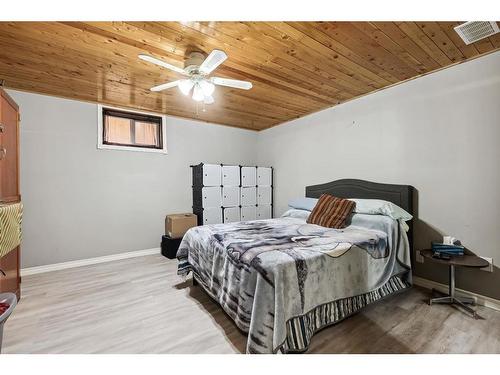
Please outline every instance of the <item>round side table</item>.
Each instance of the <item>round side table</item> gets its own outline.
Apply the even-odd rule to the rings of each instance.
[[[429,304],[454,304],[458,305],[471,314],[476,319],[480,318],[476,311],[467,305],[474,305],[475,303],[474,298],[462,297],[456,296],[455,289],[455,267],[483,268],[488,266],[490,264],[484,259],[474,255],[451,256],[450,259],[441,259],[433,256],[434,252],[431,250],[422,250],[420,252],[422,256],[434,262],[449,266],[449,294],[442,297],[429,299]]]

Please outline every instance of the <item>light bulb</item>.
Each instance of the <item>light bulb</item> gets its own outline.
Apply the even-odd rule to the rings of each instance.
[[[184,95],[188,95],[193,87],[194,85],[193,81],[189,79],[182,79],[178,84],[178,86],[180,90]]]
[[[209,95],[210,96],[205,96],[204,101],[205,104],[213,104],[215,100],[214,100],[213,96]]]
[[[215,89],[215,85],[210,82],[206,80],[203,80],[199,82],[199,84],[205,96],[211,96],[213,93]]]
[[[193,100],[197,101],[201,101],[204,100],[204,96],[203,91],[199,84],[198,83],[194,85],[193,95],[192,96]]]

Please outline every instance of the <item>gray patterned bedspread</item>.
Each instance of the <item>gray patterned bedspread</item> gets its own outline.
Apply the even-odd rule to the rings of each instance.
[[[217,301],[241,330],[248,333],[247,353],[301,352],[306,350],[314,333],[324,327],[337,322],[354,313],[368,304],[410,286],[410,258],[408,240],[402,224],[386,216],[357,214],[352,216],[351,224],[343,229],[332,229],[306,223],[303,219],[284,218],[202,226],[190,229],[183,238],[178,253],[178,274],[184,276],[191,272],[211,297]]]

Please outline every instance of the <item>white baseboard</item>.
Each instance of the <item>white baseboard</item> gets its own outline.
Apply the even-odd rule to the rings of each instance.
[[[468,291],[462,289],[456,288],[457,294],[464,296],[470,297],[475,299],[477,304],[500,311],[500,300],[495,299],[475,293]],[[413,276],[412,278],[415,285],[423,287],[427,289],[435,289],[441,292],[446,293],[448,292],[448,285],[443,284],[430,280],[416,276]]]
[[[46,265],[40,266],[30,267],[21,269],[21,277],[31,275],[54,271],[78,267],[124,259],[156,254],[160,253],[160,248],[154,248],[148,249],[121,253],[105,256],[98,257],[79,260]]]

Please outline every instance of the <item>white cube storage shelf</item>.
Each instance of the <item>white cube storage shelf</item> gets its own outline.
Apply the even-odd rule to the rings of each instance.
[[[239,206],[240,204],[240,187],[238,186],[223,186],[222,189],[222,207],[230,207]]]
[[[272,218],[273,206],[273,170],[269,167],[260,167],[208,164],[202,163],[192,167],[193,179],[193,211],[198,217],[198,224],[201,225],[265,219]]]
[[[257,168],[255,167],[241,167],[241,185],[242,187],[255,186],[257,185]]]
[[[257,185],[260,186],[272,186],[272,168],[266,167],[257,167]]]
[[[203,167],[203,186],[220,186],[222,182],[221,177],[221,166],[219,165],[215,165],[205,164]]]
[[[256,211],[257,207],[255,206],[242,206],[241,209],[241,221],[246,221],[255,220],[257,219],[257,215]]]
[[[254,185],[254,187],[241,187],[241,196],[240,203],[241,201],[241,206],[255,206],[257,203],[257,198],[256,191],[257,193],[257,189]]]
[[[227,166],[223,165],[221,170],[222,174],[222,186],[240,186],[240,167],[238,166]]]
[[[270,205],[266,205],[264,206],[257,206],[256,209],[256,215],[257,215],[256,219],[259,220],[270,218],[272,214],[272,210]]]
[[[272,190],[271,186],[258,186],[257,189],[257,205],[261,206],[262,205],[271,205],[272,201]]]
[[[202,190],[202,197],[203,207],[220,207],[222,204],[221,193],[221,189],[219,185],[219,187],[213,186],[209,186],[207,187],[203,187]]]
[[[240,207],[224,207],[223,210],[223,217],[224,223],[228,223],[241,221],[240,220]]]
[[[223,217],[222,216],[222,212],[220,208],[221,207],[208,207],[203,210],[203,223],[199,225],[202,225],[217,224],[222,222]]]

